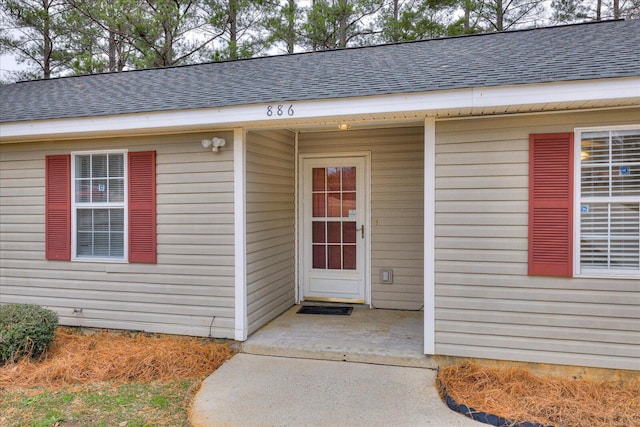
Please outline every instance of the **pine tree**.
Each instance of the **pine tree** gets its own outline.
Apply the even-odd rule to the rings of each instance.
[[[18,78],[43,78],[48,79],[60,70],[64,70],[72,58],[72,54],[66,49],[70,30],[67,24],[69,9],[63,0],[2,0],[0,3],[2,15],[3,28],[0,34],[0,46],[2,50],[13,53],[19,63],[24,63],[28,65],[28,71],[22,73]]]

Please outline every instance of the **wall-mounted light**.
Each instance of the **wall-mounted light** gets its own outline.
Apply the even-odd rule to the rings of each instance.
[[[211,145],[213,153],[214,152],[218,152],[220,148],[221,147],[225,146],[226,142],[223,138],[213,137],[215,138],[209,139],[204,139],[200,142],[204,148],[210,147]]]
[[[338,129],[344,131],[349,130],[351,126],[349,124],[345,123],[341,123],[340,125],[339,123]]]

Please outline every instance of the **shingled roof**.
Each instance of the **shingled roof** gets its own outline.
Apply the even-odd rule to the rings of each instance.
[[[243,60],[16,83],[0,86],[0,122],[96,116],[309,100],[383,95],[388,94],[425,92],[442,90],[636,76],[640,76],[640,20],[612,21],[441,39],[310,53],[265,57]]]

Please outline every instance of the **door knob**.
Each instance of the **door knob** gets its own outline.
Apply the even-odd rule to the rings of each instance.
[[[364,223],[362,226],[356,229],[356,231],[360,231],[361,232],[361,236],[364,240],[365,235],[364,237],[364,232],[365,228]]]

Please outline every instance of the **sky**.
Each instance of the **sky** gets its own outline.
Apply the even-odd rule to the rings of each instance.
[[[8,73],[12,71],[24,70],[25,66],[17,63],[13,55],[8,55],[2,54],[0,57],[0,80],[4,80],[8,77]]]
[[[18,64],[14,55],[7,51],[0,53],[0,81],[3,81],[9,77],[9,73],[15,71],[25,70],[27,68],[25,64]],[[10,34],[15,34],[15,30],[2,29]]]

